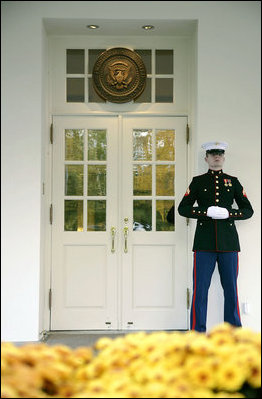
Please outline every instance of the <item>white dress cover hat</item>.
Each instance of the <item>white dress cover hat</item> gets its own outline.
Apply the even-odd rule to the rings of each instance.
[[[228,147],[228,143],[224,142],[220,141],[222,142],[216,141],[218,142],[212,141],[214,142],[207,142],[203,144],[202,145],[201,147],[207,151],[210,150],[217,149],[224,150]]]

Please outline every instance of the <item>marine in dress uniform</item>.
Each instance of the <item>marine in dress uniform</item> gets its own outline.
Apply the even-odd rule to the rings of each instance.
[[[189,218],[197,219],[197,223],[193,246],[194,255],[193,274],[193,290],[190,320],[191,329],[202,332],[206,331],[206,320],[208,296],[208,291],[214,270],[217,263],[224,294],[224,321],[236,326],[241,326],[237,287],[237,279],[239,266],[238,255],[240,247],[235,221],[249,219],[253,214],[253,210],[244,190],[237,177],[226,174],[223,170],[216,167],[215,163],[222,165],[224,160],[224,154],[227,143],[223,142],[209,142],[202,145],[206,152],[206,162],[213,165],[207,173],[194,177],[178,207],[178,213],[182,216]],[[174,207],[168,213],[168,221],[174,224]],[[239,209],[232,207],[234,199]],[[217,162],[210,163],[211,157]],[[219,157],[223,158],[219,163]]]

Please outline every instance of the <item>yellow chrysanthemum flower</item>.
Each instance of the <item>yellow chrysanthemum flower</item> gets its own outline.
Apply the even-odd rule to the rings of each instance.
[[[234,337],[228,332],[224,333],[221,331],[222,332],[217,332],[209,336],[209,341],[212,342],[213,346],[214,346],[218,349],[219,349],[224,346],[233,346],[235,342]]]
[[[207,334],[191,331],[184,333],[174,332],[132,333],[113,339],[105,337],[99,340],[96,345],[97,353],[95,357],[91,348],[81,347],[74,350],[62,345],[51,347],[45,344],[29,344],[18,348],[9,343],[1,343],[2,398],[50,398],[54,397],[83,398],[144,398],[148,397],[183,398],[210,398],[214,397],[241,398],[245,396],[238,392],[245,381],[255,390],[261,386],[261,362],[260,358],[261,348],[260,334],[244,328],[237,328],[225,323],[214,328]]]
[[[261,358],[258,357],[251,363],[250,368],[250,374],[247,379],[248,382],[252,387],[257,388],[261,387]]]
[[[171,369],[172,370],[175,368],[182,368],[185,361],[186,356],[184,352],[180,352],[167,356],[165,364],[167,370]]]
[[[23,354],[21,350],[21,348],[15,347],[12,343],[4,342],[5,343],[1,343],[1,350],[2,348],[1,354],[1,358],[3,358],[6,360],[7,364],[11,366],[12,365],[19,364],[23,358]]]
[[[209,337],[218,333],[227,334],[232,334],[232,332],[236,328],[229,323],[225,322],[221,324],[219,324],[211,328],[207,335]]]
[[[48,367],[45,367],[45,365],[39,365],[36,369],[36,371],[46,387],[47,387],[48,393],[50,390],[51,394],[54,390],[55,394],[59,389],[59,385],[60,386],[64,383],[70,378],[72,371],[72,369],[66,365],[61,363],[55,363],[51,365],[49,363]]]
[[[211,369],[206,367],[206,364],[202,364],[192,369],[189,375],[189,379],[194,385],[205,388],[212,388],[216,385],[215,384],[214,374],[213,374]]]
[[[236,342],[252,342],[256,334],[249,328],[245,327],[241,327],[243,328],[236,328],[232,331],[232,335],[234,338]]]
[[[240,346],[235,348],[235,355],[234,353],[235,358],[238,363],[242,368],[243,372],[245,371],[246,374],[248,374],[252,365],[252,364],[256,364],[258,360],[259,360],[261,355],[254,347],[245,345],[237,345]]]
[[[138,347],[141,343],[142,342],[147,338],[147,336],[146,332],[140,331],[142,332],[135,332],[126,334],[125,338],[125,342],[131,346],[134,347]]]
[[[245,380],[245,374],[241,373],[241,371],[237,366],[235,362],[231,361],[226,361],[228,362],[221,362],[220,366],[217,371],[216,376],[217,387],[220,389],[224,390],[233,391],[238,391],[242,386]]]
[[[189,358],[185,362],[184,369],[189,379],[192,383],[204,388],[210,388],[215,386],[215,381],[214,377],[215,373],[215,369],[219,366],[214,367],[213,363],[215,363],[215,359],[212,357],[207,357],[193,356]]]
[[[98,340],[95,344],[95,349],[98,350],[102,350],[108,347],[112,344],[112,339],[108,337],[104,337],[99,339]]]
[[[188,346],[189,351],[195,354],[205,356],[210,355],[215,353],[216,349],[214,344],[211,339],[209,341],[205,335],[201,335],[192,340],[192,341]]]
[[[167,341],[165,346],[163,347],[163,351],[166,356],[170,356],[182,353],[183,352],[184,353],[186,349],[187,345],[186,340],[185,340],[183,335],[180,333],[174,334],[176,333],[171,333],[170,336],[169,340]]]

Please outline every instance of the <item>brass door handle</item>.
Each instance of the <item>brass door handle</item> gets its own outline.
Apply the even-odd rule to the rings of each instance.
[[[127,239],[129,231],[127,226],[125,227],[124,228],[124,240],[125,238],[124,252],[126,253],[128,252]]]
[[[115,227],[111,227],[111,240],[112,238],[111,252],[114,253],[115,251],[115,243],[116,229]]]

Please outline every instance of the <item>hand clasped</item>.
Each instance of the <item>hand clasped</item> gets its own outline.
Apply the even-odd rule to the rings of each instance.
[[[212,206],[208,208],[207,212],[207,216],[212,218],[213,219],[225,219],[229,217],[229,213],[227,209],[225,208],[220,207],[216,206]]]

